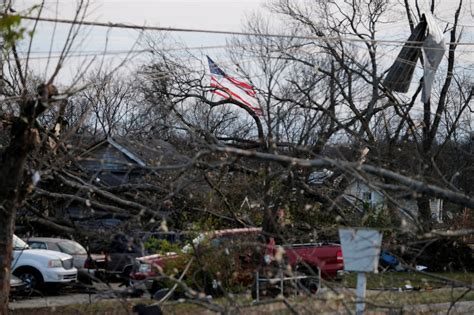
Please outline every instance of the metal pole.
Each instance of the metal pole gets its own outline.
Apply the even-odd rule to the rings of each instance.
[[[283,287],[284,283],[283,278],[283,273],[281,267],[280,269],[280,289],[281,297],[283,297],[284,290]]]
[[[366,286],[366,274],[363,272],[359,272],[357,275],[357,279],[356,298],[356,315],[363,315],[365,311]]]
[[[260,297],[259,290],[260,292],[259,281],[260,281],[259,277],[259,273],[257,270],[256,275],[256,301],[258,302]]]
[[[318,267],[318,284],[317,291],[321,291],[320,290],[322,287],[322,281],[321,272],[321,268]]]

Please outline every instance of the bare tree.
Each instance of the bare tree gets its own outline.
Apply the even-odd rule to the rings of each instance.
[[[456,43],[459,39],[459,13],[463,5],[461,0],[451,23],[448,62],[439,69],[444,79],[436,81],[430,103],[418,104],[423,82],[415,83],[405,96],[395,92],[385,78],[392,60],[377,34],[383,25],[393,22],[393,16],[408,18],[407,31],[415,29],[415,21],[422,18],[418,3],[395,4],[390,1],[302,1],[275,0],[269,4],[272,14],[286,23],[279,36],[269,36],[274,26],[262,16],[252,17],[244,27],[247,35],[233,38],[229,43],[232,48],[223,63],[226,71],[254,86],[258,92],[256,98],[263,115],[234,98],[221,99],[213,95],[217,88],[211,85],[204,57],[190,52],[175,54],[176,49],[166,49],[166,40],[148,41],[153,53],[148,64],[139,66],[131,79],[124,79],[119,72],[101,70],[86,78],[77,93],[58,94],[52,83],[60,70],[63,58],[48,79],[36,90],[36,79],[17,55],[12,41],[9,77],[4,78],[1,128],[10,134],[1,140],[0,195],[2,216],[7,224],[0,226],[0,278],[1,305],[7,304],[12,240],[16,209],[23,207],[32,213],[27,223],[64,235],[87,236],[92,232],[79,229],[66,210],[76,205],[87,213],[87,219],[94,220],[110,215],[123,220],[121,231],[136,229],[157,230],[193,228],[198,231],[225,228],[262,226],[266,237],[277,237],[284,245],[302,237],[311,241],[337,237],[335,228],[341,224],[383,227],[385,231],[406,237],[409,250],[418,249],[418,242],[444,237],[468,237],[473,230],[441,231],[433,229],[428,199],[437,197],[461,210],[474,208],[472,190],[463,189],[471,184],[472,156],[466,139],[471,130],[470,112],[473,94],[471,73],[456,68]],[[201,255],[197,250],[175,278],[175,272],[160,275],[193,298],[198,296],[194,289],[204,292],[203,277],[225,275],[222,287],[231,305],[239,305],[232,295],[231,267],[223,257]],[[139,181],[105,183],[102,176],[107,162],[88,155],[93,148],[111,143],[128,157],[121,171],[127,179],[140,172]],[[361,209],[347,202],[345,189],[353,181],[361,182],[387,200],[389,210],[377,211],[360,198]],[[419,218],[400,203],[399,196],[406,196],[418,202]],[[416,229],[407,229],[400,217],[413,219]],[[221,310],[225,308],[209,302],[206,307]],[[451,155],[456,155],[456,163],[447,163]],[[93,171],[83,168],[87,163],[93,164]],[[183,280],[189,269],[193,276]],[[415,78],[422,74],[414,67]],[[71,40],[78,31],[74,25]],[[78,25],[83,16],[78,10]]]
[[[435,144],[449,140],[452,133],[439,130],[447,110],[446,102],[451,98],[447,96],[461,93],[463,99],[454,116],[459,117],[465,115],[472,93],[472,88],[465,89],[452,85],[453,80],[457,75],[454,67],[456,60],[455,53],[460,34],[457,28],[462,1],[458,3],[458,7],[454,15],[450,32],[450,43],[445,78],[438,93],[434,94],[430,103],[424,103],[422,123],[414,110],[421,88],[421,82],[410,98],[404,98],[392,93],[382,80],[386,72],[380,61],[381,52],[375,34],[382,23],[390,23],[390,14],[397,12],[388,1],[373,1],[369,3],[362,1],[345,1],[328,3],[323,1],[304,5],[282,0],[274,2],[270,7],[273,11],[287,18],[297,31],[304,32],[310,36],[322,36],[322,41],[299,44],[314,47],[312,51],[322,54],[331,60],[331,68],[309,58],[301,49],[296,53],[291,50],[292,46],[287,46],[281,55],[285,54],[295,62],[310,66],[317,66],[321,76],[333,78],[329,90],[338,91],[332,94],[332,105],[337,99],[339,117],[328,113],[327,117],[332,118],[334,124],[357,142],[368,146],[372,151],[369,156],[376,160],[386,155],[376,144],[382,133],[387,136],[389,157],[401,141],[415,141],[420,160],[424,166],[419,175],[426,176],[426,181],[441,183],[447,174],[441,175],[437,178],[429,176],[436,167],[436,158],[443,147]],[[427,197],[420,196],[418,200],[420,212],[420,219],[426,223],[429,230],[430,213]],[[414,8],[406,1],[404,5],[412,31],[414,29],[412,12]],[[326,111],[332,107],[323,104],[315,109]],[[447,125],[453,126],[455,119],[451,118]],[[341,114],[347,117],[347,124],[341,125],[344,120]],[[420,123],[424,126],[421,131],[422,135],[418,133]],[[417,19],[421,18],[419,6],[415,3],[419,15]],[[334,76],[338,71],[343,77]],[[328,69],[338,69],[336,73]],[[324,99],[319,96],[318,101]]]
[[[51,63],[50,76],[40,79],[32,73],[29,57],[30,50],[23,57],[18,50],[18,42],[24,37],[29,50],[39,20],[34,20],[30,30],[23,26],[21,16],[9,10],[2,12],[1,34],[3,43],[2,56],[2,69],[8,69],[2,76],[1,105],[2,145],[0,159],[1,163],[0,174],[0,213],[2,220],[0,231],[0,313],[4,314],[8,313],[13,236],[17,209],[23,207],[25,200],[31,196],[44,173],[51,171],[51,165],[60,164],[60,160],[54,161],[57,152],[66,151],[63,141],[67,138],[65,118],[68,107],[67,99],[73,90],[71,86],[60,93],[53,83],[57,77],[79,33],[80,23],[84,18],[88,7],[88,1],[78,1],[73,21],[69,29],[60,55],[55,64]],[[44,7],[44,2],[28,12],[40,18]],[[46,112],[50,117],[42,117]],[[10,8],[10,0],[6,8]],[[87,71],[87,67],[81,70]]]

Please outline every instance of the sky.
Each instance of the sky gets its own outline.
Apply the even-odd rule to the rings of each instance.
[[[239,31],[246,18],[261,7],[263,0],[141,0],[91,0],[84,20],[99,22],[117,22],[138,25],[231,31]],[[138,46],[139,31],[118,29],[83,27],[81,34],[76,42],[73,52],[95,52],[104,50],[125,52],[132,48],[136,49],[143,48]],[[52,55],[58,55],[63,46],[69,30],[69,25],[60,25],[56,26],[52,23],[39,23],[32,43],[31,50],[37,59],[32,58],[30,62],[33,68],[38,69],[42,76],[47,76],[52,70],[53,61],[48,64],[50,70],[45,70],[47,64],[46,57],[50,49],[53,51]],[[73,19],[77,0],[46,0],[42,15],[44,17],[68,19]],[[181,33],[173,35],[177,41],[182,42],[189,47],[224,45],[228,36],[220,35],[213,35]],[[64,78],[69,79],[73,78],[78,68],[89,60],[81,57],[74,57],[69,60],[66,68],[61,74]],[[39,0],[14,0],[14,8],[19,12],[23,12],[34,5],[42,2]],[[121,61],[125,54],[118,54],[107,58],[111,63]],[[29,49],[29,43],[25,40],[19,49],[25,52]],[[33,23],[29,23],[30,29]]]
[[[153,26],[232,31],[241,31],[243,22],[253,13],[258,10],[262,11],[262,6],[267,0],[90,0],[85,21],[125,23],[129,24]],[[118,52],[117,55],[107,55],[107,62],[116,63],[123,60],[124,54],[118,54],[133,48],[137,49],[144,47],[135,46],[140,32],[132,30],[84,27],[72,50],[74,54],[102,51],[106,49],[110,52]],[[69,29],[69,25],[48,23],[39,23],[31,47],[32,55],[39,59],[32,58],[30,62],[32,67],[41,75],[47,77],[51,73],[53,61],[48,64],[45,57],[50,48],[54,57],[62,48]],[[211,35],[196,33],[172,33],[175,38],[189,47],[224,45],[229,37],[222,35]],[[45,6],[42,13],[44,17],[73,19],[77,0],[45,0]],[[393,21],[382,28],[382,32],[377,35],[381,38],[403,40],[407,38],[408,28],[405,24],[397,25],[396,16]],[[80,67],[87,63],[93,57],[71,57],[61,73],[62,79],[69,80],[74,77]],[[456,4],[451,0],[436,1],[438,8],[436,13],[439,23],[447,25],[443,21],[451,21]],[[462,13],[461,20],[465,26],[463,41],[473,41],[474,25],[473,2],[468,10]],[[16,10],[23,13],[35,4],[39,4],[42,0],[14,0],[14,6]],[[381,51],[389,49],[388,57],[397,54],[397,47],[381,47]],[[24,41],[19,50],[27,51],[29,46],[28,42]],[[134,58],[133,63],[142,62],[141,55]],[[421,6],[427,6],[429,0],[420,0]],[[472,46],[460,48],[472,50]],[[218,55],[220,51],[212,51],[212,53]],[[157,34],[157,32],[150,32],[147,34]],[[292,0],[296,1],[310,1],[308,0]],[[465,59],[471,59],[469,54]],[[468,4],[474,0],[467,0]]]

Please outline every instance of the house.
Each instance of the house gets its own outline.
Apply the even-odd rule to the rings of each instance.
[[[189,162],[189,158],[179,153],[171,143],[158,139],[148,139],[144,141],[140,141],[129,138],[116,138],[108,137],[96,142],[90,137],[79,135],[70,146],[74,155],[77,156],[73,165],[75,171],[79,171],[84,179],[98,188],[111,187],[129,184],[126,188],[127,192],[134,184],[143,185],[150,184],[150,174],[153,174],[154,180],[162,183],[171,184],[170,173],[176,172],[174,166],[185,165]],[[103,208],[99,205],[88,204],[81,200],[73,200],[65,203],[63,209],[57,209],[56,213],[60,216],[64,216],[75,222],[76,225],[87,229],[112,229],[128,219],[129,213],[117,213]],[[97,201],[109,205],[110,200],[102,200],[100,194],[91,198],[88,191],[83,189],[77,192],[78,196]],[[156,211],[165,218],[169,214],[168,210]],[[128,201],[127,196],[121,196],[119,191],[116,195]]]
[[[343,194],[343,198],[362,212],[364,211],[364,207],[368,207],[376,209],[384,206],[385,200],[384,196],[382,193],[371,187],[366,183],[360,180],[352,180],[349,184],[345,189]]]
[[[366,180],[355,178],[347,178],[347,176],[337,174],[330,170],[324,169],[320,171],[314,171],[307,176],[306,181],[309,185],[318,186],[330,186],[334,189],[339,189],[341,198],[359,212],[363,213],[370,209],[382,210],[387,208],[398,209],[400,213],[408,219],[418,218],[418,207],[417,200],[410,194],[404,193],[396,195],[390,194],[377,187],[381,186],[379,180],[375,177],[370,179],[368,183]],[[443,199],[433,198],[429,201],[433,220],[439,223],[443,223]],[[343,180],[343,184],[339,183]]]
[[[87,172],[92,176],[94,181],[109,185],[119,185],[139,181],[145,173],[147,165],[142,159],[132,152],[126,147],[110,137],[108,137],[96,143],[95,143],[85,150],[78,158],[78,164]]]
[[[175,174],[176,172],[190,167],[191,158],[177,150],[176,146],[166,141],[156,138],[150,138],[142,140],[135,140],[129,137],[115,138],[110,137],[85,145],[89,139],[86,136],[77,140],[74,146],[77,164],[81,169],[89,174],[94,182],[105,184],[111,186],[130,183],[139,183],[143,182],[144,176],[151,173],[157,176],[161,176],[163,181],[170,179],[170,174]],[[185,174],[181,177],[186,177]]]
[[[418,209],[417,200],[410,195],[405,194],[394,196],[389,195],[378,189],[376,180],[374,178],[374,185],[371,185],[360,179],[353,179],[346,187],[343,194],[343,198],[358,210],[364,212],[367,207],[374,209],[385,209],[389,207],[398,208],[402,214],[408,217],[418,218]],[[443,200],[438,198],[431,198],[429,201],[433,220],[439,223],[443,223]]]

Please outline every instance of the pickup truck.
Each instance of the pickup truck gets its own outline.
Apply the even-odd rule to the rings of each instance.
[[[282,259],[295,270],[312,275],[320,273],[322,277],[328,279],[337,277],[338,271],[343,270],[342,250],[339,244],[322,244],[276,245],[274,239],[270,238],[269,242],[265,244],[261,228],[244,228],[242,229],[231,229],[202,233],[189,244],[183,247],[180,253],[166,253],[147,256],[137,258],[130,278],[137,283],[144,283],[151,294],[165,287],[162,275],[172,270],[177,278],[192,257],[195,261],[184,278],[193,281],[194,288],[210,294],[212,290],[206,285],[195,285],[198,279],[207,278],[207,284],[211,284],[214,290],[218,287],[229,287],[236,284],[242,287],[252,285],[255,281],[255,273],[258,271],[262,273],[278,260],[279,252],[283,252]]]
[[[284,254],[288,264],[295,268],[297,267],[304,270],[310,268],[314,271],[320,270],[322,278],[329,279],[338,277],[338,272],[343,271],[343,259],[341,246],[339,244],[331,243],[306,243],[302,244],[295,244],[283,245]],[[276,246],[272,238],[267,246],[271,251],[275,251],[272,247]]]
[[[74,265],[72,256],[64,253],[48,250],[32,249],[21,239],[14,235],[13,238],[13,256],[11,268],[13,274],[25,282],[30,290],[42,289],[47,285],[56,287],[74,282],[77,278],[77,270]]]

